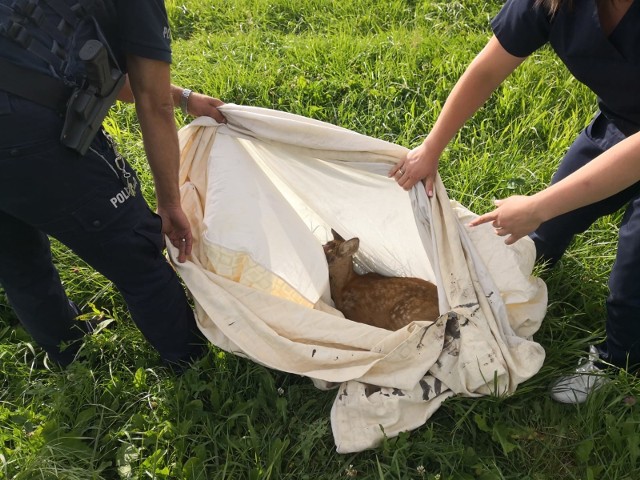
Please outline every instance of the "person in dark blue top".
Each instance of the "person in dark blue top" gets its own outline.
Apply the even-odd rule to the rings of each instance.
[[[620,230],[617,257],[609,280],[610,294],[607,300],[606,341],[590,348],[589,359],[578,367],[577,374],[562,378],[552,386],[551,394],[554,399],[568,403],[579,403],[586,400],[590,392],[605,382],[600,370],[605,363],[622,368],[637,368],[640,364],[640,205],[640,98],[640,2],[631,0],[508,0],[492,22],[494,35],[457,82],[433,128],[422,144],[414,149],[388,172],[406,190],[422,180],[430,196],[442,151],[470,116],[476,112],[505,78],[531,54],[548,43],[574,76],[597,94],[599,112],[568,150],[548,188],[530,197],[518,196],[496,201],[497,209],[476,219],[471,225],[492,222],[497,234],[506,237],[505,243],[511,244],[529,233],[535,242],[538,258],[552,265],[561,257],[575,235],[584,231],[598,218],[627,206]]]
[[[125,299],[133,320],[164,361],[174,366],[182,366],[204,352],[204,342],[180,281],[163,255],[165,234],[179,251],[179,261],[184,262],[191,249],[192,237],[189,222],[181,206],[178,184],[179,150],[174,114],[174,104],[194,115],[208,115],[223,123],[224,119],[216,107],[223,102],[170,84],[171,45],[167,14],[162,0],[0,0],[0,203],[0,283],[19,320],[52,360],[64,366],[74,360],[87,323],[75,321],[80,310],[68,299],[51,258],[49,236],[56,238],[115,284]],[[136,174],[119,153],[99,125],[115,99],[134,101],[147,156],[154,178],[158,215],[152,212],[143,198]]]

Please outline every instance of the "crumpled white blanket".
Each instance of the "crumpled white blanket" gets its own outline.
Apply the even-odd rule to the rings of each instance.
[[[423,425],[444,400],[452,395],[475,396],[510,393],[541,369],[545,350],[531,339],[546,313],[547,295],[545,283],[531,275],[535,256],[533,243],[527,238],[507,247],[488,225],[472,228],[465,226],[474,214],[449,198],[439,177],[431,200],[420,186],[406,193],[386,173],[406,152],[406,148],[319,121],[273,110],[228,104],[220,108],[229,122],[223,125],[202,117],[180,130],[181,154],[180,180],[183,206],[189,217],[195,238],[193,253],[186,263],[175,262],[176,249],[168,248],[174,264],[194,299],[199,328],[214,345],[274,369],[307,376],[320,388],[338,387],[330,419],[338,453],[356,452],[377,446],[385,435],[390,437]],[[390,275],[421,277],[438,285],[441,316],[434,322],[416,322],[394,332],[346,320],[331,305],[327,265],[321,245],[331,238],[331,227],[345,238],[359,236],[361,248],[356,260],[359,269]]]

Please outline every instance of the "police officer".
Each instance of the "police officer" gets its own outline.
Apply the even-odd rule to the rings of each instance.
[[[179,261],[184,261],[191,250],[192,238],[189,223],[180,205],[178,186],[179,149],[173,113],[174,103],[195,115],[206,115],[225,121],[216,108],[221,101],[170,85],[170,30],[163,0],[0,0],[0,245],[0,282],[21,323],[53,361],[65,366],[73,360],[86,329],[86,322],[75,322],[79,310],[68,300],[52,260],[48,236],[55,237],[115,284],[123,296],[133,320],[166,363],[180,366],[203,353],[204,343],[181,284],[162,253],[164,234],[179,251]],[[152,212],[144,201],[136,174],[117,152],[99,125],[115,98],[134,100],[155,185],[158,215]]]

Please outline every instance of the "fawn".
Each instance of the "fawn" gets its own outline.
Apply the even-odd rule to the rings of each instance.
[[[331,296],[337,309],[341,311],[345,317],[351,320],[390,330],[398,330],[413,321],[424,320],[435,321],[439,315],[437,288],[434,284],[422,279],[410,277],[388,277],[376,273],[358,274],[353,267],[353,256],[359,248],[359,238],[353,238],[346,241],[332,229],[333,240],[323,245],[329,268],[329,279]]]

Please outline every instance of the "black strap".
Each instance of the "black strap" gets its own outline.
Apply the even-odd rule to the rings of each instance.
[[[75,4],[72,8],[66,2],[58,0],[44,0],[49,6],[53,10],[59,15],[60,15],[67,24],[74,27],[78,24],[80,19],[78,15],[82,15],[82,11],[78,9]]]
[[[61,71],[63,66],[66,53],[58,44],[55,40],[52,40],[52,44],[50,47],[42,43],[31,34],[28,27],[12,18],[7,25],[0,25],[0,34],[12,40],[23,48],[53,67],[55,71]]]
[[[72,93],[72,89],[63,84],[61,81],[42,73],[26,68],[17,65],[0,56],[0,69],[3,73],[0,77],[0,89],[38,104],[60,112],[64,112],[68,100]]]
[[[13,20],[19,23],[24,23],[24,20],[28,20],[41,29],[56,42],[60,45],[66,45],[70,36],[64,33],[62,29],[47,20],[45,12],[38,4],[38,0],[16,0],[13,5],[15,18]]]
[[[11,12],[4,22],[0,22],[0,35],[7,37],[27,51],[49,64],[59,74],[64,70],[67,59],[67,49],[72,33],[77,27],[86,12],[80,4],[69,5],[63,0],[43,0],[61,19],[57,25],[53,24],[39,5],[42,0],[14,0],[8,11]],[[33,35],[34,27],[46,34],[47,41]],[[7,9],[6,5],[2,6]]]

